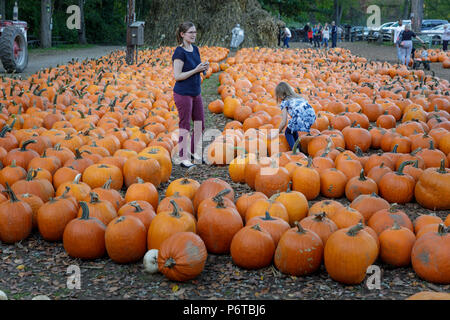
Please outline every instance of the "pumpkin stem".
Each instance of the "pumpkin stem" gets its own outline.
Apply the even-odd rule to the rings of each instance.
[[[300,136],[296,141],[293,146],[292,153],[294,155],[296,155],[298,150],[298,147],[300,143],[300,139],[301,141]]]
[[[307,168],[311,168],[313,158],[312,160],[312,158],[308,156],[307,160],[308,158]]]
[[[111,175],[109,178],[102,187],[103,189],[110,190],[110,185],[111,187],[112,180]]]
[[[77,174],[73,181],[74,184],[79,184],[80,182],[80,181],[82,174],[80,173],[78,174]]]
[[[34,179],[37,175],[37,170],[33,169],[31,169],[27,172],[26,181],[30,181]]]
[[[359,180],[362,181],[366,181],[367,179],[364,174],[364,169],[361,169]]]
[[[26,148],[28,144],[35,143],[38,141],[31,139],[26,141],[25,141],[22,145],[20,149],[20,152],[21,150],[23,152],[28,150]]]
[[[364,227],[362,223],[361,222],[357,224],[348,230],[347,235],[352,236],[356,236],[358,232],[364,229]]]
[[[430,140],[430,145],[429,149],[432,150],[436,149],[435,148],[434,145],[434,141],[432,140]]]
[[[447,229],[443,223],[440,223],[438,227],[438,235],[441,236],[445,236],[448,232],[448,227]]]
[[[326,217],[326,212],[322,212],[318,214],[315,214],[314,216],[314,220],[319,222],[323,221]]]
[[[19,200],[16,195],[10,187],[7,181],[5,184],[6,189],[3,192],[7,193],[9,196],[11,202],[18,202]]]
[[[270,211],[266,211],[265,213],[265,217],[261,220],[269,221],[267,220],[277,220],[272,217],[271,216],[269,212]]]
[[[440,164],[440,168],[436,171],[439,173],[444,174],[446,173],[445,164],[445,160],[446,159],[442,158]]]
[[[164,265],[165,268],[171,268],[176,265],[176,264],[175,260],[171,257],[167,259]]]
[[[398,145],[397,143],[395,146],[394,144],[393,150],[390,152],[394,153],[397,153]]]
[[[79,203],[82,209],[82,214],[81,219],[84,220],[88,220],[89,218],[89,209],[88,204],[84,201],[80,201]]]
[[[181,210],[178,205],[174,200],[170,200],[170,204],[171,203],[173,207],[173,212],[172,210],[171,216],[177,218],[181,218],[180,212]]]
[[[301,234],[302,234],[306,233],[306,230],[302,227],[298,221],[295,221],[294,224],[297,228],[297,232]]]
[[[398,175],[404,175],[403,171],[406,166],[414,163],[414,161],[409,161],[411,160],[402,162],[397,172],[395,173]]]
[[[97,193],[93,192],[90,192],[90,203],[93,203],[94,204],[99,202],[99,198]]]
[[[397,203],[393,203],[388,210],[391,213],[395,213],[399,211],[399,207]]]
[[[260,224],[256,224],[251,227],[251,228],[258,231],[262,231],[259,225]]]
[[[129,203],[129,205],[135,208],[135,212],[142,212],[143,210],[142,208],[137,201],[133,201]]]

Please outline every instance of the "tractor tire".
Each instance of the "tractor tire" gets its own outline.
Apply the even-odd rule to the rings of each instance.
[[[28,52],[27,43],[24,36],[21,31],[17,28],[12,26],[4,27],[3,31],[0,37],[0,58],[2,62],[4,69],[9,73],[15,72],[18,73],[23,72],[26,67],[28,63]]]

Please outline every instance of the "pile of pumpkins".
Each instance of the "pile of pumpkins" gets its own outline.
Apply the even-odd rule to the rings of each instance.
[[[174,48],[165,47],[141,52],[137,65],[126,65],[124,51],[116,51],[100,59],[73,61],[66,65],[42,70],[26,79],[0,79],[0,208],[0,240],[4,243],[13,243],[26,239],[34,229],[47,241],[63,241],[64,247],[71,256],[90,259],[108,254],[115,262],[127,262],[140,260],[147,250],[147,239],[143,245],[139,240],[146,239],[151,220],[160,212],[158,188],[160,184],[169,181],[172,170],[171,153],[178,143],[178,115],[172,96],[174,81],[170,64]],[[201,47],[202,59],[210,61],[211,67],[202,79],[220,70],[218,62],[227,56],[229,49],[217,47]],[[123,231],[131,231],[132,236],[123,238]]]
[[[221,84],[218,89],[222,98],[209,103],[209,110],[216,113],[222,113],[231,120],[226,124],[222,134],[209,145],[207,153],[209,163],[216,165],[228,165],[230,177],[235,182],[245,183],[251,188],[269,195],[286,190],[287,184],[292,183],[292,190],[303,192],[309,201],[321,195],[328,198],[347,197],[350,202],[359,195],[376,193],[391,203],[407,203],[415,200],[423,207],[434,210],[450,210],[450,198],[443,196],[450,193],[450,108],[449,83],[420,73],[375,62],[367,63],[347,52],[347,60],[342,62],[344,49],[329,54],[308,49],[296,50],[285,54],[297,59],[289,59],[283,55],[284,50],[260,49],[242,49],[232,58],[227,59],[229,66],[219,77]],[[280,81],[286,81],[307,99],[316,112],[317,118],[309,133],[299,132],[300,139],[291,151],[283,134],[271,135],[271,129],[278,129],[281,119],[281,111],[276,103],[274,89]],[[259,172],[261,168],[267,168],[263,174]],[[261,62],[251,63],[252,59]]]
[[[428,62],[429,61],[433,63],[442,63],[442,67],[446,69],[450,68],[450,52],[441,50],[442,49],[427,49],[428,58]],[[422,49],[417,49],[414,56],[420,59],[424,50]]]

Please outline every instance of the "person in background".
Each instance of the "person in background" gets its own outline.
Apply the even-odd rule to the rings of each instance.
[[[310,27],[308,33],[308,39],[311,47],[313,44],[313,28]]]
[[[316,47],[320,48],[319,35],[319,26],[317,25],[315,25],[313,29],[313,37],[314,45],[315,49]]]
[[[450,39],[450,24],[445,24],[443,28],[444,28],[444,32],[442,37],[443,43],[443,51],[447,51],[448,47],[448,43]]]
[[[330,36],[330,30],[327,23],[324,28],[322,33],[323,37],[323,44],[325,48],[328,48],[328,44]]]
[[[287,26],[285,26],[283,30],[283,47],[289,48],[289,41],[291,38],[291,32]]]
[[[414,32],[410,30],[410,25],[405,25],[405,29],[402,33],[401,31],[398,41],[401,43],[399,43],[401,50],[401,55],[400,60],[402,64],[405,64],[408,68],[410,62],[412,47],[413,47],[412,40],[413,37],[417,39],[423,44],[425,43],[424,41],[417,36]]]
[[[201,93],[201,78],[200,73],[206,71],[209,66],[209,62],[201,62],[200,53],[198,47],[194,45],[196,38],[196,30],[195,25],[191,22],[184,22],[178,28],[176,32],[176,38],[179,45],[175,50],[172,57],[174,77],[176,82],[173,89],[174,101],[178,112],[179,120],[179,156],[181,160],[180,165],[185,168],[189,168],[195,165],[191,161],[191,155],[193,160],[202,161],[202,155],[196,155],[194,146],[199,142],[193,140],[194,137],[201,137],[201,134],[192,134],[190,152],[187,143],[189,139],[190,127],[191,118],[195,122],[200,120],[203,133],[204,127],[204,116],[203,103]]]
[[[303,32],[304,30],[304,42],[307,43],[308,41],[308,34],[310,29],[309,22],[304,26]]]
[[[399,20],[398,23],[398,27],[395,28],[394,31],[393,41],[395,46],[397,47],[397,55],[398,63],[400,63],[401,57],[401,49],[399,45],[399,37],[401,32],[404,31],[405,28],[402,22],[402,20]]]
[[[286,82],[280,82],[275,89],[275,94],[277,102],[282,111],[282,120],[279,126],[279,133],[286,127],[285,132],[285,136],[292,151],[292,149],[295,143],[299,138],[298,131],[310,133],[310,129],[316,119],[315,111],[307,101],[299,95],[295,93],[294,89]],[[292,118],[287,122],[288,115]]]
[[[330,47],[335,48],[337,44],[337,26],[335,25],[335,21],[333,21],[331,25],[331,32],[332,46]]]

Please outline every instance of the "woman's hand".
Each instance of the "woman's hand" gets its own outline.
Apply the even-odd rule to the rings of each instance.
[[[209,63],[200,63],[195,69],[196,73],[198,72],[202,72],[207,70],[209,66]]]

